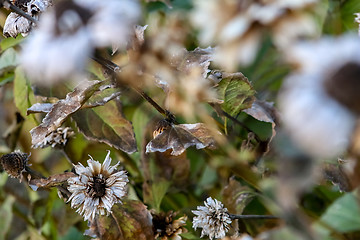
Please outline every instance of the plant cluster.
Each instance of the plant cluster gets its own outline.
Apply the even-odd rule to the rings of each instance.
[[[0,216],[0,239],[150,239],[172,240],[191,239],[255,240],[288,239],[301,240],[360,239],[360,233],[360,98],[360,2],[356,0],[129,0],[0,0],[0,24],[3,34],[0,45],[0,129],[3,133],[0,143]]]

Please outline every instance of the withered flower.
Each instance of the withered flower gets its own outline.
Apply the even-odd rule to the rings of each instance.
[[[116,203],[121,203],[121,199],[126,195],[126,185],[128,181],[128,178],[125,171],[115,171],[119,163],[114,166],[110,166],[111,160],[109,150],[103,164],[91,158],[87,162],[89,167],[85,167],[80,163],[74,166],[78,176],[67,179],[69,185],[68,189],[72,194],[69,199],[72,208],[79,208],[75,211],[84,216],[84,221],[88,220],[93,221],[97,213],[98,214],[102,215],[111,213],[112,206]]]
[[[287,53],[287,58],[297,69],[290,75],[288,76],[283,85],[278,100],[281,114],[284,125],[289,134],[300,149],[317,158],[326,158],[337,157],[345,151],[349,146],[356,122],[356,115],[360,113],[359,97],[360,85],[358,79],[360,68],[360,57],[358,53],[360,50],[360,42],[358,36],[354,35],[345,35],[337,38],[333,37],[326,37],[314,42],[303,42],[289,49]]]
[[[229,230],[229,226],[232,222],[229,214],[227,208],[224,208],[223,204],[219,201],[210,197],[205,200],[205,206],[197,206],[197,210],[191,211],[196,215],[193,219],[193,227],[196,231],[197,228],[202,228],[201,237],[208,235],[210,239],[219,238],[223,238],[228,230]]]
[[[69,137],[70,137],[75,134],[74,133],[71,128],[67,127],[65,128],[59,128],[55,130],[55,131],[51,133],[40,142],[32,146],[34,148],[44,148],[50,146],[54,148],[54,147],[58,147],[65,146]]]
[[[174,211],[170,211],[167,213],[162,212],[158,214],[151,212],[153,219],[153,224],[155,236],[155,239],[161,238],[159,239],[164,240],[180,240],[182,239],[180,235],[178,235],[187,232],[187,230],[184,226],[186,225],[187,216],[183,216],[177,219],[175,219],[177,213],[173,212]]]
[[[20,32],[23,36],[27,36],[31,29],[34,24],[24,17],[16,13],[11,12],[6,19],[4,26],[3,33],[4,37],[16,37]],[[45,11],[48,7],[52,5],[52,0],[23,0],[21,1],[17,0],[13,0],[12,3],[33,18],[37,19],[40,13]]]
[[[22,173],[26,172],[26,171],[25,167],[28,166],[29,154],[24,153],[19,150],[15,150],[14,152],[7,154],[3,155],[0,159],[0,162],[3,168],[12,178],[16,178],[20,179],[20,183],[22,181],[23,177]]]

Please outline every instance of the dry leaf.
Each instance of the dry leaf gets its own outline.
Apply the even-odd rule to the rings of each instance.
[[[72,114],[80,109],[85,102],[102,83],[101,81],[84,81],[79,84],[71,93],[67,94],[66,99],[59,100],[58,102],[54,104],[50,111],[47,114],[40,125],[34,128],[30,132],[32,139],[32,144],[35,145],[39,143],[49,134],[54,131]]]
[[[66,173],[56,174],[51,176],[45,179],[46,178],[37,179],[33,179],[29,181],[29,186],[35,191],[37,191],[38,188],[48,188],[60,185],[67,181],[70,177],[74,177],[76,175],[72,172],[64,172]]]
[[[176,125],[172,124],[148,143],[146,147],[146,153],[159,151],[160,152],[164,152],[169,149],[172,149],[171,155],[177,156],[181,154],[189,147],[194,146],[198,149],[201,149],[206,147],[215,148],[215,140],[213,136],[214,132],[207,128],[205,124],[201,123],[197,123],[195,124],[182,124]]]
[[[244,112],[251,116],[260,121],[267,122],[272,124],[272,135],[269,141],[269,143],[276,134],[275,128],[276,126],[278,115],[277,111],[273,105],[273,103],[264,101],[256,100],[252,103],[252,104],[251,108],[249,108],[242,111]]]
[[[92,236],[96,236],[100,239],[113,240],[154,240],[154,236],[152,222],[152,218],[150,213],[145,205],[139,201],[131,200],[123,200],[123,204],[117,204],[113,205],[112,209],[112,213],[108,216],[100,216],[90,223],[90,229],[85,232],[86,235]]]
[[[121,110],[121,106],[120,102],[116,99],[107,103],[103,106],[98,107],[89,109],[90,108],[82,109],[74,114],[73,114],[72,118],[76,121],[79,131],[82,132],[87,139],[95,141],[103,142],[111,146],[130,154],[136,151],[137,149],[135,137],[132,125],[129,121],[125,119],[123,115]]]

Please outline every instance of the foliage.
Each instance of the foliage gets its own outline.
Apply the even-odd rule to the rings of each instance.
[[[244,9],[250,9],[251,1],[239,1],[238,8],[233,8],[234,1],[161,0],[146,0],[138,2],[141,16],[123,20],[130,30],[120,38],[127,40],[117,45],[110,41],[100,42],[109,30],[104,28],[104,36],[95,34],[88,36],[89,47],[86,62],[71,67],[79,72],[64,75],[67,79],[32,79],[29,68],[24,68],[23,51],[38,29],[33,27],[29,36],[1,37],[0,48],[0,129],[3,134],[0,140],[1,155],[12,154],[17,149],[30,154],[29,162],[20,169],[22,182],[7,175],[0,157],[0,239],[107,239],[184,239],[200,239],[200,231],[192,228],[193,211],[209,197],[222,201],[231,215],[272,215],[277,219],[234,219],[225,239],[360,239],[360,233],[360,144],[360,128],[355,126],[344,151],[336,156],[315,156],[291,137],[279,106],[282,100],[281,95],[290,85],[288,80],[305,70],[292,57],[293,49],[291,44],[300,41],[292,36],[301,20],[314,22],[315,33],[305,39],[321,39],[325,36],[345,36],[358,31],[359,24],[354,21],[354,13],[360,12],[360,5],[358,0],[336,1],[306,1],[295,6],[290,2],[279,12],[274,13],[272,8],[266,9],[267,1],[260,1],[264,11],[241,21]],[[67,201],[70,197],[68,179],[75,176],[74,166],[80,163],[85,166],[89,155],[96,159],[103,159],[109,149],[114,164],[120,162],[120,169],[126,170],[129,180],[126,198],[114,204],[110,214],[97,216],[94,221],[84,222]],[[93,21],[80,21],[79,26],[67,30],[70,35],[82,28],[91,32]],[[206,19],[209,24],[201,28],[198,17],[208,11],[217,15]],[[65,65],[60,55],[56,60],[43,61],[47,67]],[[9,10],[2,7],[0,25],[4,27]],[[353,73],[358,83],[359,62]],[[306,122],[301,122],[300,131],[308,129]],[[69,126],[69,134],[58,130]],[[148,27],[134,26],[134,20]],[[44,15],[59,2],[55,0]],[[338,59],[344,66],[349,59]],[[295,123],[298,117],[305,112],[296,112]],[[283,29],[286,21],[292,27]],[[289,103],[297,107],[297,99]],[[51,34],[58,37],[58,28]],[[27,1],[12,1],[15,5]],[[209,36],[213,37],[212,42],[206,43]],[[115,39],[116,35],[111,33],[109,39]],[[357,91],[360,86],[357,82],[354,86]],[[316,135],[317,128],[310,128]],[[332,55],[321,58],[336,58]],[[313,62],[311,58],[302,62]],[[281,38],[282,32],[288,39]],[[213,6],[224,7],[217,10]],[[72,56],[67,51],[62,54]],[[357,120],[358,113],[352,115]],[[328,119],[320,124],[327,124]]]

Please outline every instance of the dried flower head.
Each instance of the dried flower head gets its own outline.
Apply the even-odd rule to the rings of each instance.
[[[40,142],[32,146],[32,148],[44,148],[50,146],[54,148],[55,147],[61,147],[66,145],[68,138],[74,135],[74,133],[71,128],[67,127],[65,128],[58,128],[53,132],[51,133]]]
[[[229,226],[232,221],[228,212],[227,208],[224,208],[223,204],[215,199],[208,197],[205,202],[205,206],[197,206],[197,210],[191,211],[197,216],[193,218],[193,227],[196,231],[197,227],[202,228],[201,237],[208,234],[210,239],[217,238],[221,238],[225,237],[226,232],[229,230]]]
[[[182,239],[180,235],[178,235],[187,232],[186,228],[184,227],[186,224],[187,216],[183,216],[177,219],[175,219],[177,213],[173,212],[174,211],[170,211],[167,213],[162,212],[158,214],[151,212],[153,219],[152,218],[153,224],[153,226],[155,234],[155,239],[161,238],[159,239],[164,240],[180,240]]]
[[[23,177],[22,173],[26,172],[25,167],[28,166],[29,154],[23,153],[19,150],[15,150],[14,152],[7,154],[3,155],[0,159],[0,162],[3,168],[12,178],[16,178],[20,179],[20,183],[22,181]]]
[[[102,164],[90,158],[87,162],[89,167],[84,167],[81,163],[74,165],[76,173],[79,175],[68,179],[69,188],[68,189],[72,194],[69,199],[72,208],[78,208],[76,212],[83,216],[85,221],[88,220],[92,221],[95,217],[98,214],[102,215],[111,213],[112,206],[116,203],[121,203],[121,199],[126,195],[126,191],[125,187],[128,181],[128,179],[125,171],[116,171],[116,168],[120,163],[110,167],[111,160],[110,156],[110,150]]]
[[[359,95],[360,87],[358,79],[360,72],[360,57],[358,53],[360,50],[360,42],[357,35],[345,35],[339,38],[327,37],[315,42],[303,42],[288,50],[287,56],[290,62],[294,64],[297,68],[286,80],[284,83],[278,99],[280,110],[285,127],[292,138],[299,148],[313,156],[322,158],[337,157],[341,154],[348,148],[355,124],[356,120],[356,114],[360,113]]]
[[[68,79],[78,79],[82,75],[88,59],[96,48],[114,45],[125,46],[133,30],[133,27],[140,14],[140,7],[137,1],[133,0],[125,0],[121,1],[113,0],[102,1],[92,0],[59,1],[54,7],[42,15],[37,29],[29,38],[22,53],[22,62],[26,72],[32,80],[44,85],[49,85],[61,80]]]
[[[20,32],[23,36],[27,36],[31,29],[33,25],[29,20],[21,16],[16,13],[12,12],[8,16],[5,22],[3,32],[4,37],[16,37]],[[30,16],[36,19],[38,19],[40,13],[45,11],[48,7],[52,5],[52,0],[26,0],[20,1],[16,0],[11,3],[18,7]]]

